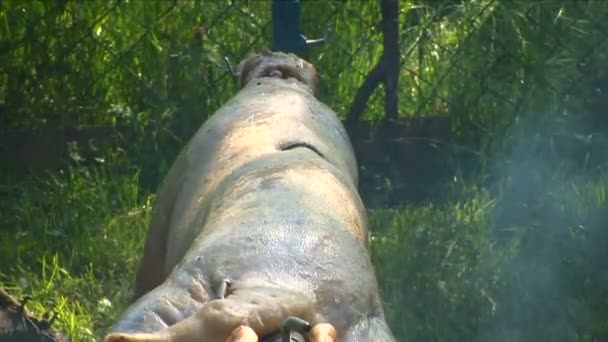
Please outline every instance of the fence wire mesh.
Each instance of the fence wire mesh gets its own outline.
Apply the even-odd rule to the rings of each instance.
[[[0,121],[4,127],[127,126],[152,135],[162,145],[160,135],[180,146],[208,116],[238,90],[233,73],[238,63],[248,54],[270,47],[272,32],[271,1],[109,1],[5,2],[0,5],[3,18],[0,75]],[[394,1],[399,8],[398,23],[399,66],[385,72],[398,74],[399,85],[394,91],[398,100],[397,120],[415,120],[390,134],[376,134],[393,140],[393,145],[357,146],[364,166],[384,170],[383,176],[369,183],[372,189],[380,189],[390,169],[404,177],[400,164],[416,163],[419,155],[432,155],[428,147],[423,151],[411,146],[416,138],[428,145],[459,146],[476,156],[508,146],[517,121],[536,122],[536,132],[549,129],[553,135],[570,136],[559,141],[571,141],[569,150],[575,151],[592,139],[607,140],[597,132],[608,127],[604,110],[608,80],[605,64],[608,49],[606,16],[608,9],[602,2],[580,1],[505,2],[496,0],[474,1]],[[391,113],[385,113],[383,83],[370,88],[361,103],[353,103],[387,49],[380,1],[323,1],[301,1],[301,32],[309,37],[321,37],[330,29],[327,45],[311,48],[306,55],[321,75],[320,98],[346,119],[358,110],[370,127]],[[375,139],[369,129],[350,129],[356,143]],[[437,170],[446,168],[427,156],[428,165],[421,167]],[[438,154],[436,160],[446,160],[446,155]],[[407,189],[401,193],[417,193],[416,189]],[[429,175],[424,170],[412,176]]]
[[[217,105],[227,97],[233,86],[226,60],[235,65],[246,55],[269,45],[271,33],[270,1],[157,1],[149,3],[133,1],[95,1],[86,3],[60,1],[56,2],[5,3],[2,8],[5,24],[2,33],[2,67],[3,121],[11,126],[30,120],[38,121],[95,123],[109,118],[97,112],[109,104],[127,104],[137,110],[145,110],[147,104],[165,101],[182,104],[187,95],[197,94],[196,101],[208,100]],[[485,1],[465,2],[451,1],[413,2],[401,1],[400,32],[399,107],[401,117],[411,117],[447,114],[455,117],[472,118],[484,129],[484,118],[496,115],[513,117],[525,110],[565,111],[599,96],[604,76],[602,66],[606,51],[605,6],[597,2],[515,2]],[[322,36],[328,26],[333,32],[326,46],[310,51],[307,57],[317,66],[323,78],[323,98],[345,116],[353,95],[383,51],[380,11],[377,2],[337,1],[302,1],[302,22],[307,36]],[[376,95],[365,114],[371,120],[382,116]]]

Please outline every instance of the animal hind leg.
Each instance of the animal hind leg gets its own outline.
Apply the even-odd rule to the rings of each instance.
[[[217,299],[207,302],[196,312],[188,318],[157,332],[114,335],[112,341],[134,342],[189,341],[224,342],[239,326],[246,326],[250,328],[259,336],[265,336],[280,330],[283,319],[289,316],[295,316],[311,322],[314,318],[312,299],[309,295],[298,291],[294,291],[278,286],[266,284],[251,286],[235,283],[227,297],[223,299]]]
[[[166,255],[167,249],[167,236],[169,229],[174,204],[183,184],[182,178],[185,172],[187,165],[184,155],[180,155],[170,170],[167,176],[160,187],[154,204],[149,228],[144,246],[143,255],[136,275],[134,291],[132,301],[137,300],[145,294],[161,284],[165,279],[167,275]]]

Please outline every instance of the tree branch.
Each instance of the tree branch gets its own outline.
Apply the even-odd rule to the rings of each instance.
[[[360,120],[370,96],[383,79],[385,72],[384,59],[383,56],[366,77],[363,83],[357,92],[350,108],[346,121],[347,127],[352,127]]]
[[[398,97],[399,61],[399,0],[380,0],[382,19],[383,43],[383,53],[379,61],[366,77],[363,83],[357,92],[348,113],[346,121],[348,127],[353,127],[361,119],[367,103],[372,94],[382,81],[385,85],[385,111],[386,119],[392,119],[396,120],[398,117]]]
[[[383,54],[385,65],[384,69],[385,99],[385,119],[397,121],[399,116],[398,101],[399,62],[400,53],[399,44],[399,0],[381,0],[381,11],[383,19],[382,25],[383,33],[383,43],[384,49]]]

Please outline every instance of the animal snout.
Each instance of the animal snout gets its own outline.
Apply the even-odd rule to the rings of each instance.
[[[271,69],[271,70],[267,72],[267,77],[282,78],[283,78],[283,73],[281,70],[277,69]]]

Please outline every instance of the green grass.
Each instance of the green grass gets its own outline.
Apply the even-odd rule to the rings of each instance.
[[[387,316],[399,341],[421,340],[428,341],[499,340],[585,341],[584,336],[606,336],[608,312],[605,297],[606,261],[603,243],[606,239],[608,177],[571,178],[555,175],[550,177],[540,168],[526,175],[533,186],[517,187],[516,171],[508,171],[492,189],[473,183],[452,185],[453,200],[439,204],[428,204],[396,209],[377,210],[370,213],[370,222],[373,229],[373,257],[380,280]],[[119,174],[104,167],[94,171],[77,167],[60,174],[49,174],[18,183],[3,181],[1,207],[3,227],[0,237],[0,285],[19,297],[26,295],[33,297],[27,306],[39,316],[51,309],[60,314],[55,327],[65,330],[75,341],[95,341],[125,307],[133,281],[134,271],[141,253],[153,196],[140,190],[139,172],[135,169]],[[551,324],[560,311],[566,324],[553,328],[551,333],[533,323]],[[542,278],[530,265],[541,263],[551,276]],[[523,308],[530,314],[516,315]]]
[[[499,171],[500,179],[486,189],[473,184],[452,188],[459,199],[440,205],[425,205],[395,210],[382,210],[371,214],[371,224],[376,233],[373,239],[374,260],[381,279],[388,318],[397,336],[404,341],[589,341],[593,338],[606,337],[608,317],[606,294],[608,255],[605,246],[608,236],[608,202],[606,198],[608,175],[576,175],[535,158],[534,162],[520,160]]]
[[[59,314],[57,327],[63,329],[76,341],[94,341],[124,306],[128,297],[134,269],[143,246],[143,238],[147,227],[151,198],[148,194],[139,194],[138,173],[114,177],[103,170],[92,171],[76,167],[68,173],[44,176],[2,188],[6,195],[1,203],[3,228],[0,238],[0,284],[18,297],[29,294],[32,298],[27,307],[37,314],[42,314],[47,310],[53,310]]]

